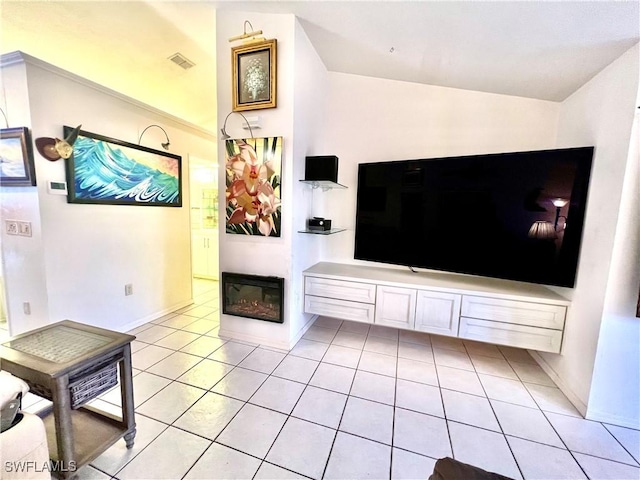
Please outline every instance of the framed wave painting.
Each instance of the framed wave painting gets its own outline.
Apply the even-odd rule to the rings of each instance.
[[[73,146],[73,155],[67,160],[66,169],[69,203],[124,205],[137,205],[182,207],[181,156],[137,145],[81,130]],[[73,129],[65,125],[64,131],[65,137]]]

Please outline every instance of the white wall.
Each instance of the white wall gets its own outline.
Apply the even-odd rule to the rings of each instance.
[[[621,230],[637,228],[637,215],[634,221],[626,217],[634,212],[620,208],[625,175],[634,173],[627,170],[631,130],[638,90],[638,47],[637,44],[562,103],[558,131],[558,147],[594,145],[595,149],[579,266],[572,302],[567,319],[561,355],[542,354],[543,359],[559,379],[559,385],[583,414],[587,413],[595,361],[608,282],[611,282],[611,293],[633,289],[634,285],[624,285],[625,281],[632,279],[628,274],[618,279],[611,276],[612,258],[616,247],[627,245],[625,240],[615,246],[618,222],[622,222]],[[612,324],[611,337],[602,339],[604,349],[619,347],[610,344],[618,334],[632,335],[638,329],[624,329],[616,334],[616,327]],[[635,362],[631,372],[638,372],[638,357],[632,358],[633,349],[620,353],[630,362]],[[617,261],[633,263],[633,250]],[[613,315],[616,309],[612,300],[609,314]],[[638,343],[637,335],[628,341]],[[631,188],[627,188],[627,195],[632,196]],[[637,244],[635,265],[637,269]],[[593,392],[594,398],[601,394]],[[627,400],[629,391],[623,395]],[[609,392],[615,397],[619,393]]]
[[[322,194],[325,216],[333,219],[336,226],[349,228],[349,231],[326,238],[324,260],[353,263],[356,194],[357,188],[357,167],[358,163],[434,157],[554,148],[559,110],[559,105],[553,102],[367,77],[338,73],[329,73],[329,89],[326,144],[339,159],[339,181],[347,186],[349,190],[333,191]]]
[[[283,149],[281,185],[282,217],[280,238],[225,234],[225,220],[221,217],[220,230],[220,271],[280,277],[285,278],[285,288],[289,288],[293,280],[291,266],[291,246],[295,228],[292,213],[295,206],[293,200],[293,144],[294,132],[293,117],[294,101],[293,97],[295,73],[295,17],[291,15],[272,15],[218,10],[216,17],[218,112],[218,124],[222,125],[227,114],[232,111],[231,86],[231,46],[227,39],[242,32],[244,21],[248,19],[255,28],[263,30],[265,38],[277,38],[277,108],[260,110],[250,113],[261,117],[261,129],[253,131],[257,137],[283,136]],[[280,324],[221,314],[220,334],[267,344],[288,349],[291,309],[285,308],[284,324]],[[242,129],[243,119],[238,115],[232,115],[227,122],[227,132],[234,138],[246,138],[249,132]],[[225,192],[225,148],[223,142],[219,142],[217,151],[220,168],[219,192]],[[221,193],[220,212],[225,212],[224,197]]]
[[[65,181],[65,161],[49,162],[35,152],[39,217],[25,218],[34,222],[34,232],[41,230],[42,242],[36,256],[21,259],[21,272],[7,272],[6,281],[11,304],[30,300],[38,309],[28,318],[12,314],[10,322],[14,333],[66,318],[115,330],[124,330],[191,302],[190,234],[189,217],[188,153],[203,157],[216,147],[211,135],[151,108],[42,62],[28,57],[26,65],[32,137],[61,136],[64,125],[76,126],[81,123],[84,130],[135,143],[141,131],[150,124],[162,124],[171,139],[171,152],[182,156],[183,204],[182,208],[67,204],[66,197],[47,194],[47,181]],[[150,129],[141,142],[148,146],[158,146],[163,137]],[[47,286],[34,292],[19,286],[32,283]],[[125,283],[133,283],[133,296],[124,297]],[[12,251],[2,248],[5,261]]]

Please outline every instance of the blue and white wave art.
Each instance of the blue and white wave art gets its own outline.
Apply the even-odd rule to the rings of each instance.
[[[180,201],[178,178],[136,161],[130,158],[119,148],[114,148],[106,142],[84,137],[79,137],[74,144],[74,153],[75,195],[77,199],[92,200],[100,200],[105,202],[124,203],[148,203],[172,205],[179,205]]]

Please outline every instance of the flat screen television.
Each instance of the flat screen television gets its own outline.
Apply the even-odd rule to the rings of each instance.
[[[355,238],[355,259],[543,284],[574,287],[581,241],[593,152],[593,147],[563,149],[370,163],[359,164]]]

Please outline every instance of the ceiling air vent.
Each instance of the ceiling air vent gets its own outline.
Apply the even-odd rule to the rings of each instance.
[[[186,70],[191,68],[192,67],[196,65],[185,57],[180,53],[177,53],[168,58],[171,61],[182,68]]]

